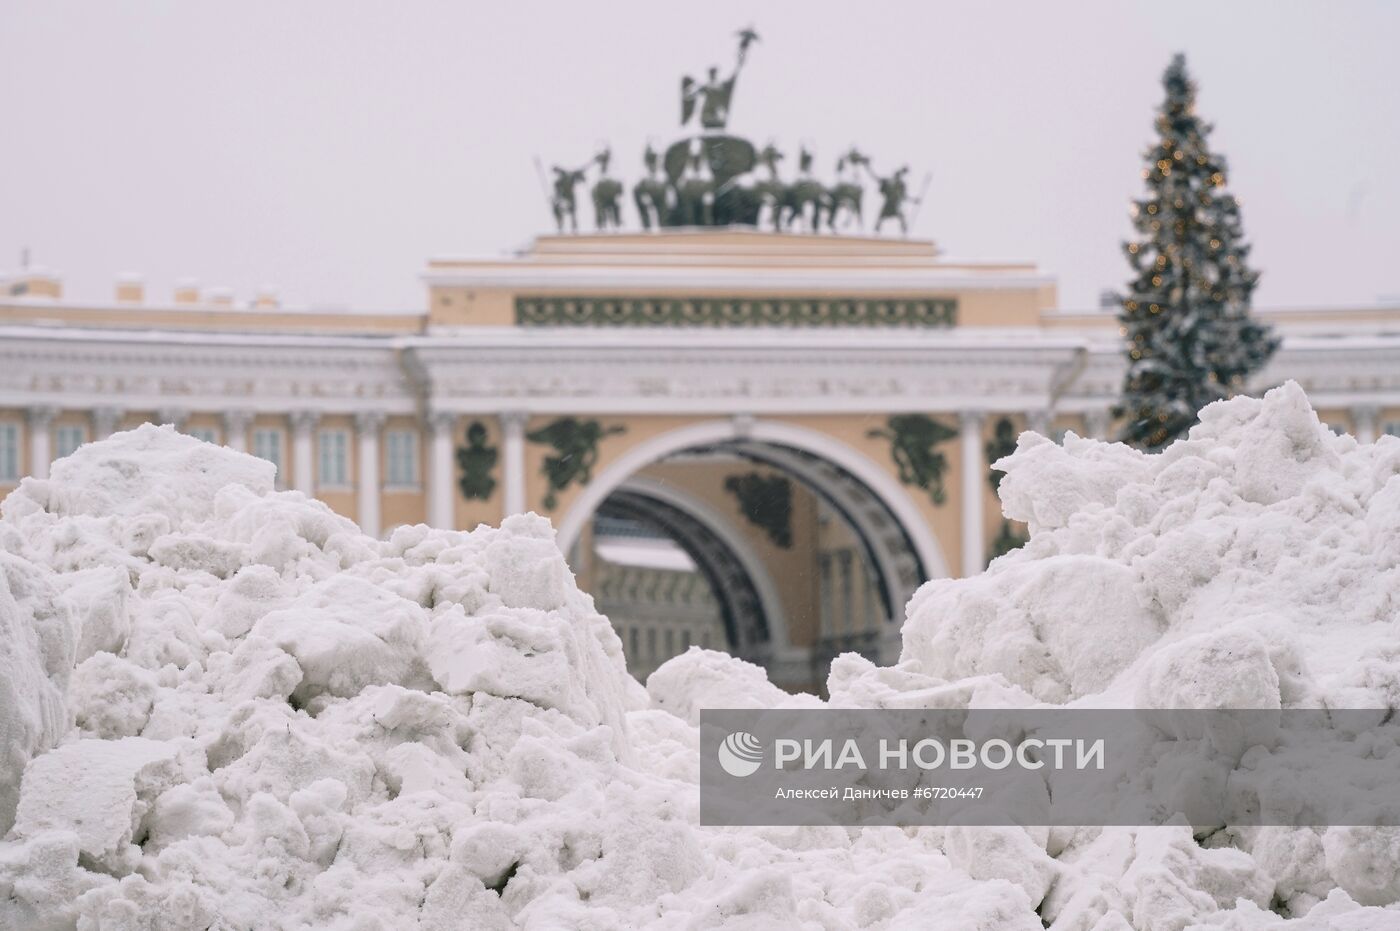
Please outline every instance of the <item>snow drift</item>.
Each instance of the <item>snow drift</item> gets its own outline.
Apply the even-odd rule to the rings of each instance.
[[[85,447],[7,497],[0,520],[0,832],[0,929],[305,929],[926,928],[1109,931],[1113,929],[1400,928],[1400,830],[1228,828],[1198,839],[1187,826],[1146,829],[896,828],[698,828],[696,714],[699,707],[815,704],[773,688],[755,667],[697,649],[662,666],[644,688],[626,675],[618,637],[574,584],[544,519],[528,515],[466,533],[402,527],[382,543],[298,492],[274,492],[271,465],[149,425]],[[1025,707],[1040,703],[1103,707],[1396,707],[1400,694],[1400,439],[1362,446],[1321,426],[1296,385],[1257,400],[1241,398],[1208,407],[1190,437],[1157,456],[1070,436],[1061,447],[1030,433],[1002,464],[1005,512],[1031,525],[1032,541],[973,579],[929,582],[910,603],[901,663],[885,669],[849,654],[832,665],[831,703],[851,707]]]

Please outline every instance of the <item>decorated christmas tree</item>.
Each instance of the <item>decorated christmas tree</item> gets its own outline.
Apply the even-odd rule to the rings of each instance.
[[[1128,343],[1129,363],[1117,416],[1123,417],[1122,440],[1141,448],[1158,449],[1187,432],[1204,405],[1243,390],[1248,377],[1268,360],[1280,342],[1268,326],[1254,321],[1249,314],[1250,298],[1259,276],[1247,263],[1249,247],[1244,241],[1238,200],[1226,190],[1225,159],[1209,150],[1206,140],[1212,128],[1195,113],[1195,85],[1187,74],[1184,57],[1177,54],[1164,74],[1166,98],[1155,119],[1159,138],[1147,154],[1147,195],[1131,208],[1137,237],[1123,245],[1134,274],[1119,317]]]

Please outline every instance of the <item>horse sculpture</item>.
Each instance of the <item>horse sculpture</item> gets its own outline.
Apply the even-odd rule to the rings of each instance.
[[[676,205],[672,218],[672,225],[694,227],[712,225],[715,190],[714,179],[708,175],[705,162],[699,152],[690,155],[684,173],[675,181]]]
[[[763,210],[767,210],[774,232],[780,231],[782,227],[783,194],[786,186],[778,176],[778,163],[785,156],[770,142],[758,155],[757,162],[767,168],[768,179],[755,181],[750,189],[753,197],[758,206],[758,214],[755,218],[755,225],[759,225],[763,218]]]
[[[599,166],[600,174],[590,191],[595,213],[595,222],[598,229],[620,228],[621,224],[620,200],[624,192],[623,183],[607,175],[611,156],[610,148],[606,148],[594,157],[594,162]]]
[[[799,219],[808,231],[815,232],[820,231],[822,214],[828,210],[829,195],[826,188],[813,178],[801,178],[784,187],[780,207],[782,229],[792,229]]]
[[[838,229],[838,217],[844,212],[845,225],[849,226],[850,220],[854,219],[858,227],[863,229],[862,204],[864,189],[857,181],[848,180],[845,173],[848,165],[857,171],[861,165],[868,164],[868,159],[854,147],[837,161],[837,183],[827,190],[827,227],[834,232]]]
[[[651,230],[654,224],[658,228],[665,224],[670,207],[667,183],[658,174],[659,156],[649,143],[644,154],[644,161],[648,172],[647,176],[634,185],[633,198],[644,229]]]
[[[811,175],[813,156],[804,146],[799,153],[799,177],[784,188],[781,201],[782,227],[791,229],[799,219],[810,232],[819,232],[823,213],[827,208],[828,194],[825,187]],[[807,212],[810,206],[810,218]]]
[[[592,188],[591,194],[594,207],[596,225],[598,229],[617,228],[621,227],[620,199],[624,190],[622,183],[614,178],[605,177],[599,179]]]
[[[713,134],[679,140],[667,148],[664,158],[648,143],[644,155],[647,174],[632,186],[632,198],[644,229],[721,226],[767,226],[776,232],[798,229],[812,233],[863,228],[864,179],[866,175],[878,185],[883,201],[874,230],[879,233],[885,220],[892,219],[907,231],[906,205],[920,200],[909,195],[905,166],[886,178],[875,174],[870,159],[853,146],[837,160],[835,183],[827,185],[812,173],[814,158],[804,145],[800,150],[798,176],[784,182],[778,168],[784,156],[771,142],[758,152],[747,140]],[[577,171],[555,166],[550,203],[559,231],[577,230],[574,189],[595,164],[599,170],[590,190],[598,230],[616,229],[621,227],[621,201],[627,192],[623,183],[609,175],[611,151],[605,148]]]

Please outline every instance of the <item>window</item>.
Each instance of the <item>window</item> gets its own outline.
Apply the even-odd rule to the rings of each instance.
[[[77,449],[86,442],[86,430],[84,426],[72,424],[59,425],[55,430],[55,458],[62,458],[70,455]]]
[[[319,459],[318,484],[327,487],[343,487],[349,485],[348,446],[348,432],[343,430],[324,430],[319,433]]]
[[[1382,423],[1381,435],[1386,435],[1400,437],[1400,420],[1390,420]]]
[[[19,467],[20,455],[20,435],[18,425],[11,423],[2,423],[0,427],[0,482],[11,483],[17,482],[20,477]]]
[[[387,467],[386,484],[391,487],[412,487],[418,485],[418,436],[416,432],[407,430],[391,430],[386,433],[386,463]]]
[[[273,428],[254,429],[253,436],[253,454],[258,457],[274,464],[277,468],[279,485],[283,466],[283,431]]]
[[[208,427],[192,427],[185,431],[188,435],[204,442],[213,443],[217,443],[217,439],[215,429]]]

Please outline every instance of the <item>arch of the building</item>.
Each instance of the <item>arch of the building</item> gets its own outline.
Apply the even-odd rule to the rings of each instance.
[[[726,451],[741,458],[773,467],[795,479],[837,512],[854,533],[869,565],[874,569],[880,599],[889,620],[898,620],[902,609],[919,585],[927,578],[926,571],[915,553],[909,536],[883,503],[858,479],[828,460],[792,447],[744,439],[726,443],[713,449]]]
[[[633,446],[597,474],[575,500],[558,525],[559,548],[567,552],[577,540],[594,511],[611,492],[642,468],[683,450],[734,441],[750,440],[791,447],[831,462],[861,481],[888,509],[907,536],[928,578],[947,577],[948,567],[936,539],[920,513],[917,506],[894,475],[858,451],[827,434],[797,425],[758,419],[745,423],[730,418],[699,422],[655,436]]]
[[[935,538],[910,497],[892,474],[859,452],[825,433],[786,423],[740,418],[706,421],[673,430],[637,444],[604,469],[586,487],[561,520],[558,533],[561,549],[569,553],[586,524],[606,499],[648,465],[686,450],[721,449],[776,467],[792,475],[837,508],[857,532],[877,573],[892,621],[915,587],[927,578],[948,576],[947,566]]]
[[[628,489],[624,486],[616,491],[600,507],[598,514],[646,525],[672,540],[688,554],[712,592],[719,609],[727,643],[725,650],[746,659],[765,664],[771,654],[771,638],[763,606],[752,577],[738,561],[731,549],[691,514],[671,504]]]
[[[788,622],[772,576],[739,528],[707,502],[673,485],[640,476],[634,476],[626,480],[606,501],[611,502],[623,495],[635,502],[656,502],[687,515],[724,548],[733,565],[729,570],[742,573],[753,590],[770,646],[775,653],[781,653],[790,647]],[[682,538],[676,541],[689,553],[707,541],[692,541]],[[643,512],[658,523],[666,515]],[[685,534],[685,527],[666,527],[679,535]]]

